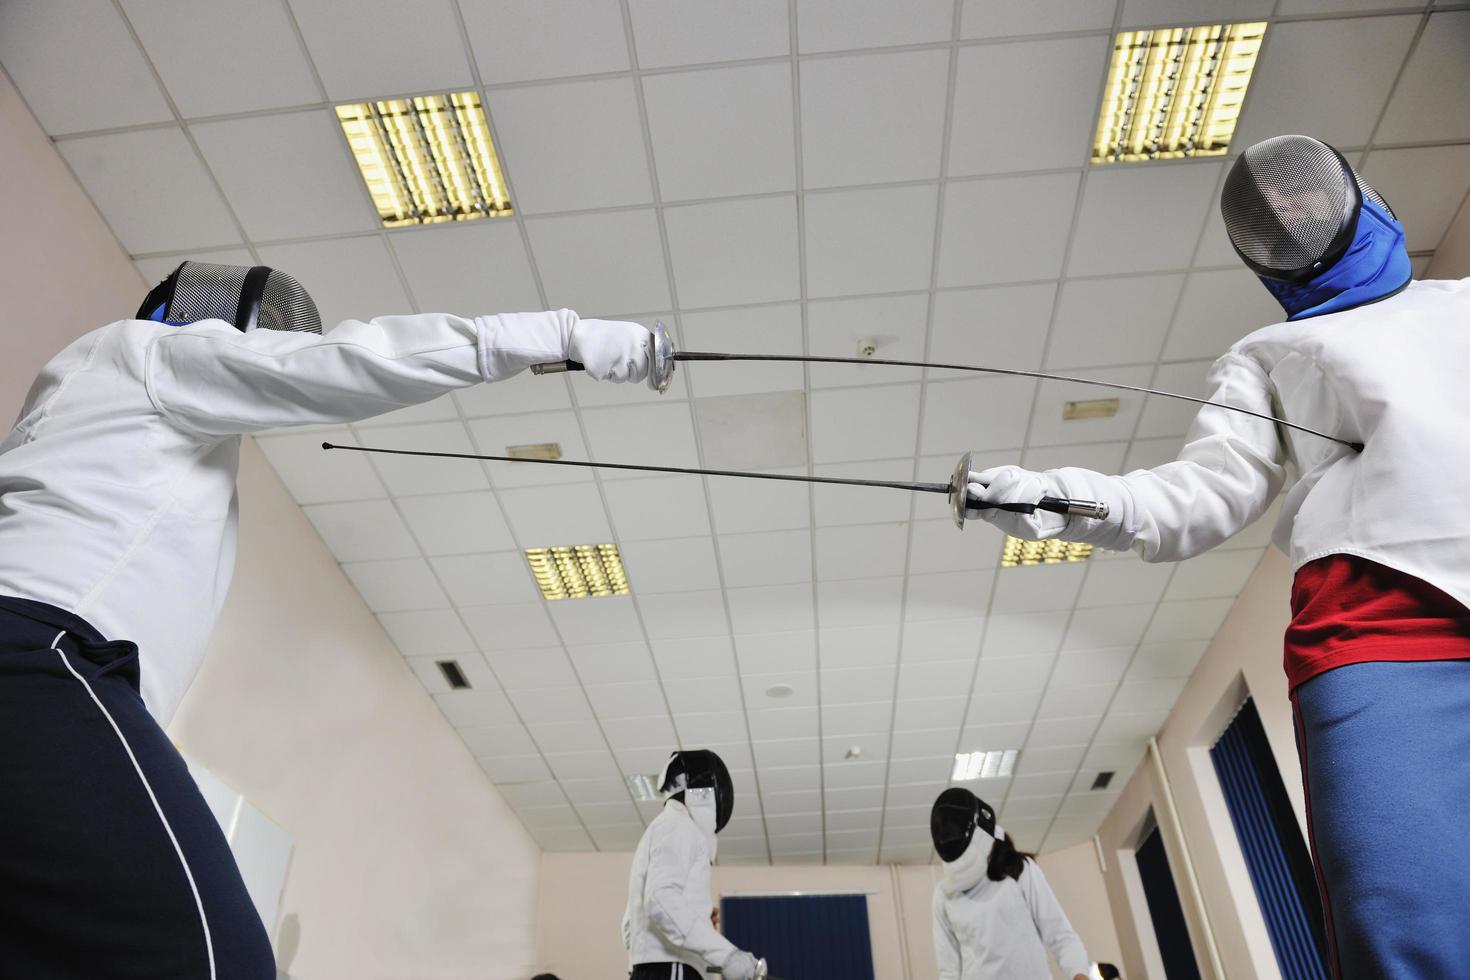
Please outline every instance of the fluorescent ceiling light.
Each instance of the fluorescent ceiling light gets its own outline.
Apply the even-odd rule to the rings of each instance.
[[[595,597],[629,594],[630,589],[617,547],[610,544],[566,546],[525,549],[525,555],[543,597],[548,600]]]
[[[1095,137],[1091,162],[1100,163],[1224,155],[1232,138],[1266,28],[1265,22],[1125,31],[1117,34]]]
[[[631,774],[626,777],[627,784],[635,799],[641,801],[655,801],[662,798],[656,787],[657,774]]]
[[[1063,421],[1090,419],[1109,418],[1116,416],[1120,407],[1120,398],[1107,398],[1090,400],[1070,401],[1063,403]]]
[[[1029,541],[1007,535],[1003,545],[1000,566],[1004,568],[1048,564],[1079,562],[1088,560],[1093,552],[1093,545],[1057,540]]]
[[[509,215],[513,212],[478,93],[466,92],[338,105],[335,110],[354,157],[383,223],[388,227]]]
[[[561,458],[561,446],[557,443],[543,443],[510,446],[506,447],[506,455],[520,459],[556,460]]]
[[[979,751],[956,754],[954,768],[952,774],[952,781],[967,781],[980,779],[1008,777],[1012,774],[1018,750],[1003,750]]]

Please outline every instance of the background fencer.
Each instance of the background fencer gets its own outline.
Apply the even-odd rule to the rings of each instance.
[[[673,751],[658,780],[658,791],[668,795],[659,815],[649,822],[635,851],[628,887],[628,901],[622,924],[623,943],[629,954],[630,980],[701,980],[707,967],[716,967],[727,980],[756,980],[757,960],[751,953],[739,950],[716,929],[712,921],[713,902],[710,891],[710,867],[717,854],[717,835],[733,814],[734,790],[730,775],[720,756],[709,749]]]
[[[323,335],[313,300],[294,279],[276,270],[186,262],[149,294],[137,316],[94,329],[51,359],[32,386],[16,426],[0,447],[0,806],[0,973],[31,980],[269,980],[276,977],[273,954],[220,829],[163,729],[196,673],[230,582],[237,534],[236,472],[242,434],[281,426],[358,420],[437,397],[452,389],[504,379],[547,357],[579,359],[598,380],[635,381],[648,372],[649,331],[635,323],[581,319],[571,311],[462,317],[430,313],[345,322]]]
[[[951,787],[940,793],[931,810],[931,836],[943,870],[933,892],[933,938],[940,980],[1048,980],[1052,975],[1046,954],[1050,952],[1065,976],[1078,980],[1088,980],[1090,964],[1083,946],[1033,857],[1017,850],[1012,839],[996,821],[994,810],[967,788]]]
[[[1220,204],[1235,251],[1285,309],[1286,320],[1246,335],[1213,364],[1209,400],[1271,413],[1363,445],[1361,450],[1208,406],[1198,413],[1176,462],[1114,477],[1074,467],[1032,473],[1010,465],[971,474],[972,492],[991,502],[1035,500],[1041,494],[1083,495],[1109,503],[1106,520],[977,509],[971,513],[1025,539],[1058,538],[1138,551],[1147,561],[1178,561],[1210,549],[1254,521],[1287,486],[1273,541],[1292,558],[1295,573],[1285,651],[1312,841],[1334,968],[1341,977],[1463,976],[1470,961],[1470,847],[1463,829],[1470,791],[1470,514],[1462,502],[1467,478],[1465,372],[1470,363],[1470,280],[1412,282],[1403,229],[1389,206],[1332,147],[1306,136],[1281,136],[1249,148],[1229,171]]]

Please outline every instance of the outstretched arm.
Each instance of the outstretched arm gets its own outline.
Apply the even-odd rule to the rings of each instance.
[[[1195,417],[1177,461],[1115,477],[1076,467],[1034,473],[1009,465],[971,474],[971,493],[988,502],[1034,502],[1045,494],[1107,502],[1110,512],[1105,520],[1040,513],[1022,515],[986,508],[971,509],[969,516],[983,518],[1011,534],[1028,539],[1058,538],[1088,543],[1111,550],[1135,549],[1148,561],[1176,561],[1202,553],[1246,527],[1262,514],[1285,480],[1285,451],[1273,422],[1206,405]],[[1270,381],[1258,363],[1232,351],[1215,363],[1209,375],[1209,401],[1273,415]]]
[[[635,380],[647,373],[650,336],[641,325],[616,321],[583,320],[570,310],[463,318],[445,314],[389,316],[366,322],[348,320],[324,335],[265,330],[242,333],[214,320],[158,332],[146,347],[143,378],[155,408],[179,425],[207,436],[225,436],[284,426],[355,421],[430,400],[456,388],[506,379],[536,363],[575,357],[599,380]]]
[[[1090,962],[1080,939],[1070,923],[1036,862],[1029,859],[1018,882],[1025,898],[1038,934],[1060,967],[1064,975],[1085,978],[1090,970]]]

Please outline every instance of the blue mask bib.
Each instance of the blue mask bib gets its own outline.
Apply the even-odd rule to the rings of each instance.
[[[1342,258],[1329,269],[1312,279],[1301,283],[1292,283],[1260,277],[1262,282],[1287,312],[1290,321],[1348,309],[1391,296],[1407,286],[1412,276],[1403,225],[1365,196],[1352,244]]]

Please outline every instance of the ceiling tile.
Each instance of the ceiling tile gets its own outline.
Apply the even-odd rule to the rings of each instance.
[[[570,811],[570,807],[566,806],[566,797],[559,785],[552,781],[521,784],[509,784],[497,787],[497,791],[510,803],[520,811],[535,806],[539,811],[558,810]]]
[[[460,612],[467,627],[484,651],[561,645],[542,601],[532,603],[469,607],[462,608]]]
[[[646,632],[652,641],[696,637],[723,636],[728,632],[722,593],[717,590],[676,593],[640,596],[639,604],[643,612]]]
[[[829,389],[813,392],[810,397],[813,461],[824,462],[900,456],[913,451],[919,404],[919,385],[895,385],[857,389]]]
[[[1212,639],[1236,599],[1231,598],[1162,602],[1142,639],[1143,643],[1152,643],[1179,640]]]
[[[455,612],[449,610],[419,611],[381,614],[379,618],[384,628],[399,650],[405,657],[456,654],[474,651],[474,643]]]
[[[813,507],[819,527],[834,527],[846,525],[900,525],[908,520],[913,497],[911,493],[884,487],[862,488],[850,486],[818,484],[812,487]],[[910,458],[887,460],[865,460],[813,466],[813,476],[849,479],[908,481],[913,477],[914,461]],[[884,574],[876,571],[868,575]]]
[[[892,667],[849,668],[838,670],[822,670],[821,675],[821,700],[824,705],[855,704],[869,702],[883,702],[893,696],[896,682],[896,670]],[[869,717],[870,728],[874,719]]]
[[[798,0],[796,8],[799,50],[804,53],[944,41],[951,38],[953,0],[919,0],[897,6],[885,0]]]
[[[977,718],[974,709],[966,724],[990,724],[1027,719],[1051,672],[1052,664],[1049,658],[1026,656],[1001,656],[988,652],[981,657],[974,679],[974,690],[976,698],[1006,694],[1015,706],[1003,715],[998,714],[999,704],[994,705],[996,712],[980,711]]]
[[[813,669],[815,665],[816,634],[811,629],[779,633],[766,633],[744,634],[735,637],[740,669],[747,674],[773,673]]]
[[[418,496],[402,498],[398,503],[402,516],[427,555],[443,555],[514,549],[514,544],[493,494],[481,492]]]
[[[811,766],[763,768],[760,773],[760,787],[762,794],[770,792],[794,792],[808,789],[813,786],[820,785],[821,773],[818,766]]]
[[[904,524],[885,524],[819,528],[816,533],[816,556],[818,577],[827,581],[852,578],[867,578],[886,575],[903,575],[910,529]]]
[[[805,60],[800,64],[803,183],[811,188],[939,178],[949,55],[947,50],[938,49]]]
[[[658,465],[699,467],[692,420],[688,403],[650,403],[583,410],[582,417],[593,458],[603,462],[641,462],[650,459],[650,446],[657,447]],[[646,479],[640,475],[614,471],[600,471],[600,476],[609,483],[622,479]]]
[[[457,390],[451,393],[451,398],[458,407],[463,417],[470,419],[486,416],[570,409],[572,405],[566,378],[554,376],[539,377],[523,371],[516,376],[489,384],[483,384]]]
[[[782,56],[789,53],[790,22],[786,0],[754,0],[734,5],[715,0],[629,0],[627,5],[631,15],[640,67],[651,68],[719,61]]]
[[[435,572],[455,604],[467,606],[530,602],[536,600],[539,595],[525,558],[520,552],[509,551],[490,554],[475,554],[438,557],[430,560]]]
[[[1397,84],[1391,101],[1374,137],[1376,142],[1402,142],[1470,138],[1470,107],[1454,93],[1470,89],[1470,60],[1464,56],[1470,48],[1470,12],[1436,12],[1431,16]],[[1377,56],[1387,58],[1385,51]]]
[[[664,212],[679,304],[692,308],[793,299],[799,295],[795,198],[775,197],[668,207]]]
[[[557,647],[542,647],[528,649],[491,651],[485,655],[505,691],[551,687],[569,687],[577,684],[578,680],[565,653]],[[592,744],[584,737],[573,744],[556,747],[542,742],[541,749],[546,752],[590,748]],[[577,776],[558,773],[558,778],[581,778]]]
[[[855,809],[868,809],[883,806],[883,786],[858,786],[836,789],[829,786],[823,791],[828,807],[834,810]]]
[[[888,727],[893,710],[893,701],[886,698],[882,701],[837,705],[825,702],[821,707],[823,735],[851,735],[872,731],[875,726]],[[883,781],[882,766],[880,765],[873,785]]]
[[[550,308],[570,307],[584,316],[602,316],[668,309],[671,305],[662,247],[653,210],[640,210],[529,219],[525,222]]]
[[[1123,0],[1122,25],[1126,27],[1149,25],[1232,23],[1267,19],[1276,0],[1164,0]]]
[[[937,727],[959,726],[965,712],[967,699],[962,697],[949,697],[929,699],[914,699],[897,702],[894,710],[893,727],[895,732],[930,729]]]
[[[440,664],[451,663],[457,666],[472,688],[497,690],[498,682],[481,656],[472,652],[447,655],[423,656],[405,656],[405,660],[428,692],[432,694],[448,693],[452,690]],[[536,751],[527,738],[525,747],[512,750],[502,746],[499,751],[476,752],[476,754],[517,754]]]
[[[1275,24],[1270,28],[1250,83],[1250,92],[1232,145],[1242,149],[1260,140],[1283,133],[1306,133],[1335,146],[1361,146],[1368,142],[1421,20],[1415,15]]]
[[[603,738],[598,724],[590,720],[567,722],[548,722],[530,719],[526,727],[529,734],[542,753],[564,753],[591,750],[602,746]],[[523,688],[545,686],[537,684],[517,685]],[[547,648],[543,653],[561,653]],[[538,651],[523,651],[520,653],[534,653]],[[588,777],[570,777],[575,778],[592,778]]]
[[[558,780],[605,777],[618,768],[610,752],[605,749],[595,751],[546,754],[546,762]],[[636,812],[630,803],[622,804],[589,804],[583,809],[591,809],[595,807],[614,807],[620,816],[625,809],[627,818],[636,820]]]
[[[660,193],[664,202],[786,191],[795,189],[794,145],[790,64],[778,63],[645,76],[642,81]]]
[[[338,561],[355,561],[418,556],[418,549],[407,529],[390,502],[386,500],[364,501],[310,505],[302,508]]]
[[[1115,700],[1110,707],[1111,711],[1129,713],[1171,710],[1186,684],[1186,677],[1169,679],[1150,679],[1130,681],[1119,686]]]
[[[536,309],[542,306],[521,234],[513,221],[483,220],[444,225],[440,224],[393,232],[388,237],[419,309],[426,312],[448,312],[467,317],[498,312]]]
[[[895,759],[903,759],[953,753],[956,743],[956,733],[953,729],[945,728],[911,732],[898,733],[893,736],[891,748],[891,757]]]
[[[461,0],[459,7],[482,81],[487,84],[627,70],[630,65],[620,3],[610,0]]]
[[[57,134],[167,121],[173,118],[143,55],[134,42],[125,23],[111,4],[100,7],[85,0],[63,0],[34,4],[5,4],[0,7],[0,62],[48,134]],[[149,167],[158,165],[158,159],[149,159]]]
[[[322,453],[321,444],[324,440],[345,445],[357,445],[356,438],[346,429],[324,429],[307,434],[257,437],[256,442],[297,502],[303,504],[367,499],[383,497],[386,493],[365,456],[353,453]]]
[[[653,661],[646,642],[633,642],[585,645],[568,645],[567,650],[583,684],[600,684],[656,679]]]
[[[957,453],[977,449],[994,449],[1021,445],[1026,439],[1027,414],[1032,404],[1036,381],[1027,378],[985,377],[953,381],[931,382],[925,385],[925,409],[920,451],[926,454]]]
[[[755,738],[762,740],[776,738],[802,738],[815,737],[818,733],[818,711],[814,706],[776,709],[750,709],[749,714],[751,729]],[[766,808],[770,811],[770,797],[765,797]]]
[[[1152,362],[1159,357],[1177,299],[1184,283],[1184,275],[1124,277],[1066,281],[1061,290],[1046,365],[1051,370]]]
[[[449,601],[424,560],[420,558],[412,558],[345,564],[341,567],[373,612],[390,612],[448,607]]]
[[[821,626],[828,627],[861,626],[898,622],[903,583],[903,577],[888,577],[834,581],[819,581],[817,585],[817,603]]]
[[[1071,609],[1076,600],[1087,568],[1083,563],[1010,568],[997,575],[990,608],[992,613],[1000,614],[1049,611]]]
[[[821,643],[821,664],[824,669],[844,669],[852,667],[896,666],[899,657],[898,624],[876,626],[825,628],[820,631]]]
[[[1093,739],[1097,742],[1144,740],[1157,734],[1161,728],[1165,718],[1154,712],[1139,714],[1127,714],[1114,712],[1106,715]]]
[[[1199,640],[1154,644],[1146,644],[1139,647],[1127,674],[1129,681],[1155,678],[1184,677],[1190,676],[1209,645],[1208,640]]]
[[[515,722],[510,703],[498,688],[481,687],[471,690],[459,690],[433,695],[434,700],[447,719],[455,726],[510,724]]]
[[[808,451],[805,396],[801,390],[697,399],[695,405],[701,454],[706,459],[716,459],[727,470],[765,470],[799,467],[807,460]]]
[[[809,487],[799,483],[789,482],[728,479],[709,479],[708,484],[710,502],[715,524],[721,533],[737,533],[746,531],[775,530],[808,526],[811,509]]]
[[[914,522],[909,564],[910,574],[934,572],[953,572],[994,569],[998,564],[1003,538],[999,531],[985,524],[970,524],[966,534],[955,527],[952,520],[923,520]]]
[[[1184,434],[1200,409],[1198,405],[1178,400],[1151,396],[1146,398],[1135,436],[1139,438]],[[1150,386],[1163,390],[1201,398],[1207,397],[1206,376],[1213,361],[1194,361],[1174,364],[1162,364],[1157,367]]]
[[[715,558],[712,538],[707,537],[689,537],[655,541],[629,542],[619,547],[635,595],[717,589],[719,585],[719,571]]]
[[[1023,749],[1016,766],[1016,775],[1024,775],[1075,770],[1085,753],[1086,745],[1078,745]]]
[[[683,314],[680,322],[685,349],[767,354],[802,354],[802,330],[799,304],[784,304],[750,309],[717,310]],[[708,363],[692,368],[686,365],[691,383],[701,398],[801,389],[803,385],[802,365],[778,363],[741,365]]]
[[[1062,686],[1054,680],[1047,688],[1040,705],[1037,716],[1038,720],[1051,720],[1086,716],[1095,720],[1107,708],[1116,688],[1116,683],[1107,683],[1073,686]],[[1067,739],[1061,744],[1070,744],[1075,740]],[[1086,737],[1091,737],[1089,729]]]
[[[560,446],[562,459],[587,460],[589,455],[583,439],[577,415],[571,411],[545,411],[515,415],[505,415],[473,420],[467,424],[477,451],[492,455],[508,455],[510,447],[550,443]],[[484,467],[497,489],[552,484],[592,483],[595,472],[589,468],[558,467],[509,462],[486,462]]]
[[[191,132],[248,234],[257,241],[374,230],[378,223],[360,177],[355,171],[336,120],[325,110],[315,110],[193,124]]]
[[[667,757],[666,753],[678,743],[670,716],[666,713],[641,717],[602,720],[601,725],[608,743],[616,750],[638,750],[640,761],[646,759],[650,770],[655,770],[658,764]]]
[[[1114,685],[1122,678],[1134,654],[1134,648],[1130,647],[1065,652],[1059,655],[1053,675],[1053,683],[1067,686]]]
[[[461,736],[474,755],[481,756],[525,755],[537,752],[537,748],[524,726],[517,724],[474,726],[458,730]]]
[[[1183,257],[1191,255],[1198,242],[1207,210],[1215,205],[1214,191],[1221,164],[1189,161],[1181,164],[1115,165],[1093,168],[1088,178],[1068,260],[1068,272],[1073,275],[1093,275],[1175,269],[1187,265]],[[1158,215],[1169,215],[1167,223],[1158,219]]]
[[[614,595],[583,600],[564,600],[548,603],[548,610],[564,643],[583,645],[606,642],[630,642],[644,638],[637,608],[631,597]]]
[[[592,711],[588,704],[591,688],[586,695],[582,688],[574,686],[520,689],[508,692],[510,699],[523,719],[530,723],[583,721],[592,719]]]
[[[1124,457],[1131,444],[1125,441],[1072,445],[1038,447],[1026,450],[1021,457],[1021,465],[1029,469],[1041,471],[1068,466],[1082,467],[1106,474],[1125,472]],[[1177,439],[1170,441],[1177,443]]]
[[[968,658],[948,661],[928,661],[920,663],[905,663],[900,666],[896,697],[903,699],[946,697],[965,689],[974,676],[975,660],[973,650]],[[952,653],[959,654],[966,651],[955,649]]]
[[[1029,432],[1029,444],[1037,446],[1116,441],[1130,437],[1142,406],[1144,396],[1128,391],[1103,391],[1058,381],[1042,381],[1036,400]],[[1117,414],[1110,418],[1064,420],[1065,402],[1103,396],[1117,397],[1121,403]],[[1089,379],[1146,387],[1152,374],[1151,367],[1137,367],[1094,369],[1086,372]]]
[[[987,621],[982,657],[1017,657],[1053,653],[1060,647],[1070,617],[1066,613],[1053,612],[992,616]]]
[[[376,317],[412,312],[412,305],[404,291],[382,238],[373,236],[262,246],[257,249],[263,263],[289,272],[309,291],[319,311],[326,330],[347,319],[369,320]]]
[[[1057,289],[1054,282],[938,292],[934,300],[934,313],[928,357],[930,361],[1030,370],[1040,368]],[[931,381],[961,378],[956,372],[935,369],[928,372]]]
[[[682,745],[695,746],[748,738],[744,711],[733,711],[699,712],[684,714],[676,713],[675,720]],[[767,775],[763,772],[763,781]]]
[[[125,249],[133,253],[181,250],[240,243],[240,234],[210,176],[178,128],[171,128],[126,132],[61,141],[55,144]]]
[[[1124,774],[1130,773],[1141,760],[1146,751],[1146,745],[1135,742],[1097,742],[1089,749],[1082,764],[1084,770],[1095,769],[1101,770],[1111,769]],[[1120,780],[1113,785],[1119,785]]]
[[[619,541],[684,537],[710,534],[707,510],[700,477],[677,476],[634,480],[613,480],[602,485],[608,510],[617,527]],[[724,481],[748,486],[746,481]]]
[[[525,214],[645,204],[652,201],[652,187],[633,79],[614,78],[492,90],[488,105],[516,209]],[[597,146],[597,152],[586,152],[589,146]]]
[[[929,297],[925,293],[906,295],[810,302],[807,309],[807,333],[811,354],[833,356],[860,356],[863,342],[876,344],[878,358],[923,360]],[[881,379],[884,383],[920,380],[919,368],[875,367],[857,365],[811,364],[808,368],[812,388],[866,384]]]
[[[760,768],[815,765],[819,759],[819,741],[815,738],[798,738],[753,742],[755,759]],[[767,817],[767,823],[773,833],[789,832],[804,821],[787,825],[788,818]],[[812,814],[812,821],[820,828],[820,814]]]
[[[929,286],[934,231],[936,186],[921,185],[805,195],[804,202],[808,293],[812,298],[925,289]]]
[[[1438,246],[1466,195],[1470,182],[1470,146],[1460,145],[1393,150],[1373,150],[1361,170],[1362,174],[1388,201],[1406,230],[1409,250],[1432,249]]]
[[[1211,552],[1180,564],[1163,598],[1170,600],[1199,599],[1237,596],[1260,561],[1260,553],[1254,550]]]
[[[501,491],[499,496],[510,524],[526,547],[546,547],[566,545],[604,543],[612,538],[605,511],[600,504],[595,488],[581,484],[565,486],[552,486]]]
[[[767,815],[782,816],[809,814],[819,812],[822,808],[820,791],[815,788],[790,792],[768,793],[762,794],[762,803],[764,811]]]
[[[906,639],[917,628],[925,625],[928,620],[946,621],[978,616],[985,611],[994,574],[974,571],[963,575],[944,573],[916,574],[911,571],[908,578],[908,590],[905,607]]]
[[[542,757],[538,754],[534,755],[483,757],[478,759],[480,766],[493,781],[502,782],[524,782],[547,779],[551,774]],[[557,834],[562,831],[542,827],[534,829],[533,833]]]
[[[1074,614],[1063,644],[1065,650],[1096,649],[1132,645],[1139,642],[1156,607],[1149,604],[1133,604],[1077,610]]]
[[[1164,348],[1164,357],[1171,360],[1219,357],[1243,337],[1260,327],[1282,321],[1282,309],[1247,269],[1236,269],[1190,273],[1185,286],[1173,329]]]
[[[961,33],[964,38],[975,38],[1053,33],[1068,31],[1108,30],[1111,26],[1116,5],[1115,0],[1053,0],[1040,4],[1027,0],[962,0],[962,24]]]
[[[1110,39],[1095,36],[972,46],[960,49],[948,175],[952,176],[1080,167],[1087,161]]]
[[[960,658],[972,658],[978,653],[985,620],[977,618],[921,621],[907,621],[904,628],[902,651],[905,665]],[[913,602],[911,577],[909,603]]]
[[[656,640],[653,644],[653,654],[661,676],[670,679],[697,677],[735,676],[737,666],[730,637],[726,635]]]
[[[737,634],[778,632],[813,629],[813,611],[810,592],[777,585],[726,590],[732,623]]]
[[[1161,598],[1175,570],[1184,568],[1187,563],[1150,563],[1137,560],[1124,560],[1088,563],[1087,578],[1078,597],[1078,608],[1117,606],[1115,605],[1154,603]]]
[[[291,0],[291,7],[317,69],[328,92],[333,100],[380,98],[427,91],[446,92],[470,88],[472,81],[456,15],[448,4],[421,8],[385,0],[364,0],[353,6],[350,16],[344,16],[342,8],[331,0]]]
[[[466,491],[487,488],[488,483],[479,464],[471,460],[388,456],[373,456],[374,464],[390,492],[396,496],[449,491]],[[381,448],[468,454],[476,452],[461,422],[456,421],[403,426],[373,428],[369,434],[360,437],[360,441]]]
[[[759,532],[736,535],[722,535],[720,539],[720,560],[726,586],[735,587],[810,582],[812,577],[812,536],[807,530]]]
[[[1060,275],[1077,195],[1079,175],[1070,173],[951,182],[946,185],[937,283],[941,287],[1052,279]],[[995,234],[998,228],[1006,229],[1004,235]]]

